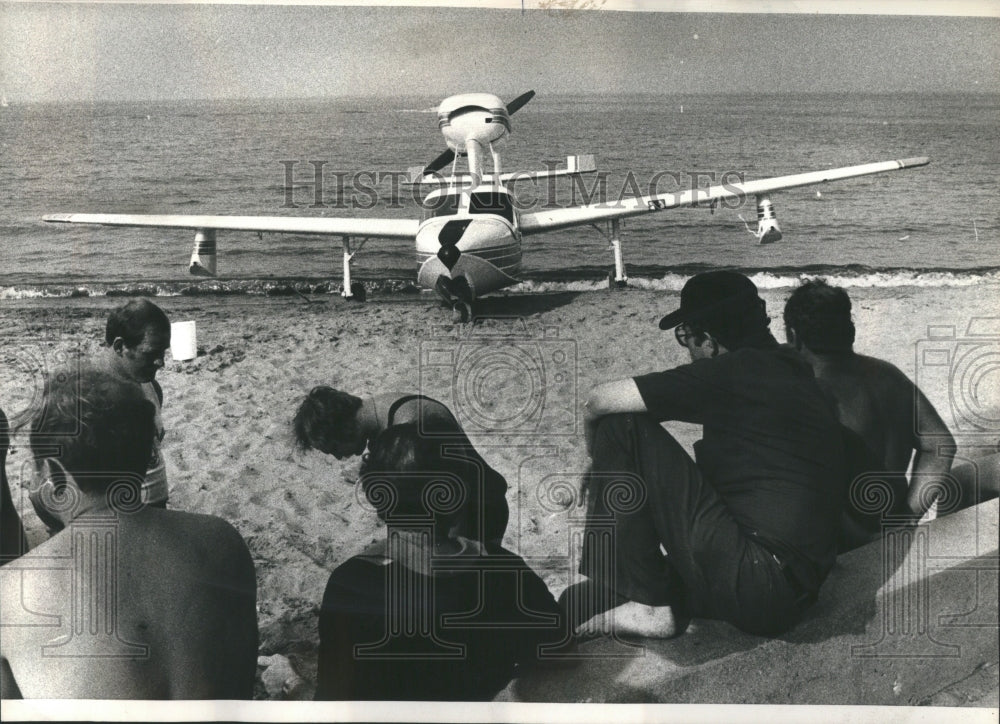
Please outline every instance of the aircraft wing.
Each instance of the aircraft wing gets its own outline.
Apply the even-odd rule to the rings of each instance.
[[[259,232],[328,235],[343,235],[359,237],[403,238],[414,239],[420,222],[414,219],[294,217],[268,216],[174,215],[116,214],[64,213],[48,215],[42,218],[47,222],[94,224],[112,226],[170,228],[201,230],[225,230]]]
[[[657,211],[745,197],[795,187],[819,184],[826,182],[926,165],[930,162],[926,156],[902,159],[737,183],[725,183],[716,186],[621,199],[609,199],[603,202],[566,208],[548,209],[519,215],[521,233],[529,234],[569,227],[608,219],[634,216]]]

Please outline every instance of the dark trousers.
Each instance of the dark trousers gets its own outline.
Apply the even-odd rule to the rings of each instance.
[[[592,453],[594,467],[585,485],[588,496],[587,523],[580,572],[611,593],[613,602],[621,597],[649,605],[672,605],[683,615],[724,620],[750,633],[776,635],[790,628],[798,618],[802,596],[784,572],[782,562],[739,526],[725,503],[688,454],[655,420],[642,414],[604,416],[597,425]]]

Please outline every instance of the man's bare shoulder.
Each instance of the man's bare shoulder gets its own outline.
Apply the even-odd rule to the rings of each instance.
[[[223,518],[213,515],[171,509],[166,510],[151,508],[147,512],[160,520],[161,525],[175,526],[179,529],[197,531],[202,539],[206,537],[222,540],[229,540],[242,543],[242,539],[234,526]]]
[[[913,383],[903,371],[888,361],[874,357],[855,353],[852,357],[855,370],[860,373],[864,374],[866,378],[884,384],[902,385],[908,389],[913,388]]]
[[[149,525],[151,534],[155,529],[158,538],[182,545],[185,549],[194,549],[211,553],[210,559],[217,561],[223,560],[230,561],[236,556],[249,556],[249,551],[243,538],[234,526],[220,517],[204,514],[184,511],[149,508],[144,511],[145,516],[140,525]]]
[[[72,542],[69,536],[59,534],[55,534],[24,553],[19,557],[8,562],[0,568],[0,572],[19,570],[44,570],[49,567],[46,562],[52,559],[63,558],[70,555]]]
[[[216,516],[183,511],[146,508],[140,511],[101,520],[121,537],[121,542],[138,543],[148,540],[160,554],[174,552],[181,554],[197,551],[210,552],[209,560],[231,559],[235,556],[249,553],[244,539],[232,524]],[[68,527],[4,566],[0,571],[31,570],[45,570],[52,567],[48,562],[71,555],[72,535],[75,523],[71,522]],[[87,524],[93,528],[94,521]]]

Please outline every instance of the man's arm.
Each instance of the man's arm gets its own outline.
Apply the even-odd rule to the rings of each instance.
[[[922,516],[928,509],[936,497],[933,490],[941,484],[950,470],[955,451],[955,440],[946,425],[925,395],[914,384],[913,389],[917,425],[915,425],[913,444],[915,450],[907,499],[909,507],[915,515]],[[965,491],[956,491],[961,497]]]
[[[595,427],[598,420],[605,415],[625,413],[642,413],[647,412],[647,407],[632,377],[607,383],[599,385],[592,390],[584,406],[584,422],[586,443],[588,452],[590,451]]]

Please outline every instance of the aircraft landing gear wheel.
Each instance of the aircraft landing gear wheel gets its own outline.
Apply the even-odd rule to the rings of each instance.
[[[472,320],[472,312],[471,305],[464,301],[456,301],[452,307],[452,314],[453,322],[466,324]]]
[[[355,282],[350,285],[352,297],[348,297],[353,301],[360,302],[366,302],[366,289],[362,283],[358,282]]]

